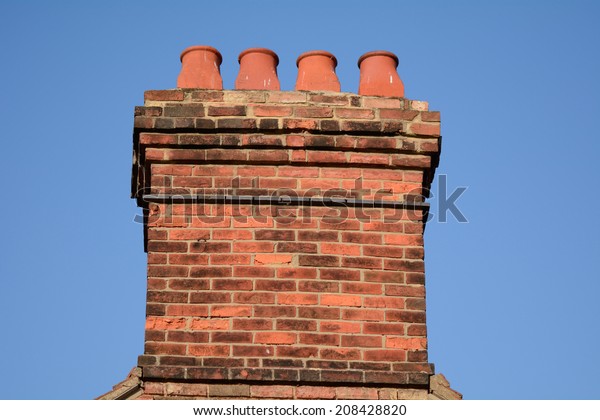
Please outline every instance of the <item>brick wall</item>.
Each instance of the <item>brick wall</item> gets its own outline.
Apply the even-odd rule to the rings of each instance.
[[[427,389],[433,367],[428,363],[425,306],[423,232],[427,206],[423,201],[437,165],[439,153],[439,113],[428,111],[426,102],[340,93],[177,89],[145,92],[145,105],[135,110],[133,194],[145,211],[145,244],[148,255],[148,283],[145,352],[139,359],[147,395],[170,396],[265,398],[279,397],[404,398]]]

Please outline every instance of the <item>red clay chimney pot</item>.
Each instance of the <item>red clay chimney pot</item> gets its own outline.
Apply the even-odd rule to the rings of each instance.
[[[386,51],[372,51],[362,55],[357,62],[360,69],[360,80],[358,93],[362,95],[382,96],[393,97],[404,97],[404,85],[398,74],[396,69],[399,62],[398,57],[393,53]]]
[[[337,64],[337,60],[334,55],[326,51],[318,50],[304,52],[298,58],[296,63],[298,67],[298,75],[296,83],[296,90],[315,90],[340,92],[340,83],[335,71]]]
[[[222,57],[218,50],[209,46],[192,46],[184,50],[181,54],[180,59],[182,63],[182,68],[177,80],[177,88],[184,88],[223,89],[222,79],[220,73],[220,65],[222,62]]]
[[[251,48],[243,51],[239,56],[238,61],[240,64],[240,69],[235,82],[235,89],[244,90],[280,90],[280,85],[277,73],[277,67],[279,59],[276,53],[271,50],[264,48]]]

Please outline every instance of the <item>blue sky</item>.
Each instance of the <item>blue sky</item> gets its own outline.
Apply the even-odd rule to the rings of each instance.
[[[431,109],[442,111],[443,150],[438,174],[446,174],[449,191],[461,186],[469,187],[457,203],[469,223],[430,221],[425,234],[430,361],[469,399],[600,399],[598,351],[600,344],[600,276],[598,270],[600,247],[598,176],[600,89],[600,3],[591,1],[427,1],[282,1],[156,2],[77,1],[44,2],[4,0],[0,5],[0,43],[3,57],[0,73],[3,162],[0,177],[4,183],[0,211],[3,222],[0,244],[0,318],[4,322],[0,342],[0,399],[92,399],[126,377],[143,348],[145,269],[141,226],[132,221],[138,211],[129,196],[133,107],[142,104],[144,90],[174,88],[180,67],[179,54],[186,46],[206,44],[218,48],[224,57],[222,72],[225,88],[231,90],[238,69],[237,55],[246,48],[258,46],[274,49],[280,57],[279,73],[283,91],[293,89],[296,75],[295,58],[304,51],[322,48],[336,54],[342,91],[357,92],[359,55],[379,48],[397,53],[407,98],[429,101]],[[438,200],[431,200],[436,215]]]

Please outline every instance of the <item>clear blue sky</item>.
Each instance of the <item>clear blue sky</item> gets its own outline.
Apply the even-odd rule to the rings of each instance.
[[[5,0],[0,4],[1,86],[0,114],[3,160],[1,165],[0,316],[3,326],[0,338],[0,399],[88,399],[101,395],[126,376],[143,350],[145,267],[141,226],[132,222],[137,210],[129,195],[134,105],[142,105],[144,90],[174,88],[180,67],[179,54],[187,46],[207,43],[223,53],[222,71],[225,87],[231,89],[238,69],[237,54],[255,45],[270,48],[279,53],[282,90],[294,89],[296,56],[310,49],[324,49],[336,54],[342,90],[356,93],[358,82],[357,58],[366,51],[385,48],[400,56],[399,70],[409,98],[429,101],[432,109],[442,111],[443,152],[438,174],[447,174],[449,188],[469,187],[458,203],[469,223],[431,221],[426,230],[426,257],[430,361],[469,399],[599,399],[600,306],[599,139],[600,91],[600,3],[591,1],[425,1],[182,1],[172,2],[76,1],[42,2]]]

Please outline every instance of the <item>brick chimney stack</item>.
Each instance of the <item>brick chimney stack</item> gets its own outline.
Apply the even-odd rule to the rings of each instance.
[[[146,92],[144,106],[135,109],[133,195],[144,212],[144,243],[148,256],[148,279],[145,350],[130,378],[102,398],[176,398],[397,399],[458,398],[441,375],[435,375],[427,354],[423,233],[429,206],[422,200],[432,181],[440,150],[440,113],[429,111],[427,103],[397,96],[405,90],[396,72],[397,56],[387,52],[372,52],[361,57],[360,91],[373,96],[315,90],[310,86],[340,86],[335,73],[336,57],[322,50],[301,55],[298,81],[303,91],[280,91],[275,68],[279,60],[273,51],[252,48],[236,82],[240,90],[221,90],[219,69],[221,54],[211,47],[187,48],[180,77],[184,88]],[[250,66],[250,58],[265,62]]]

